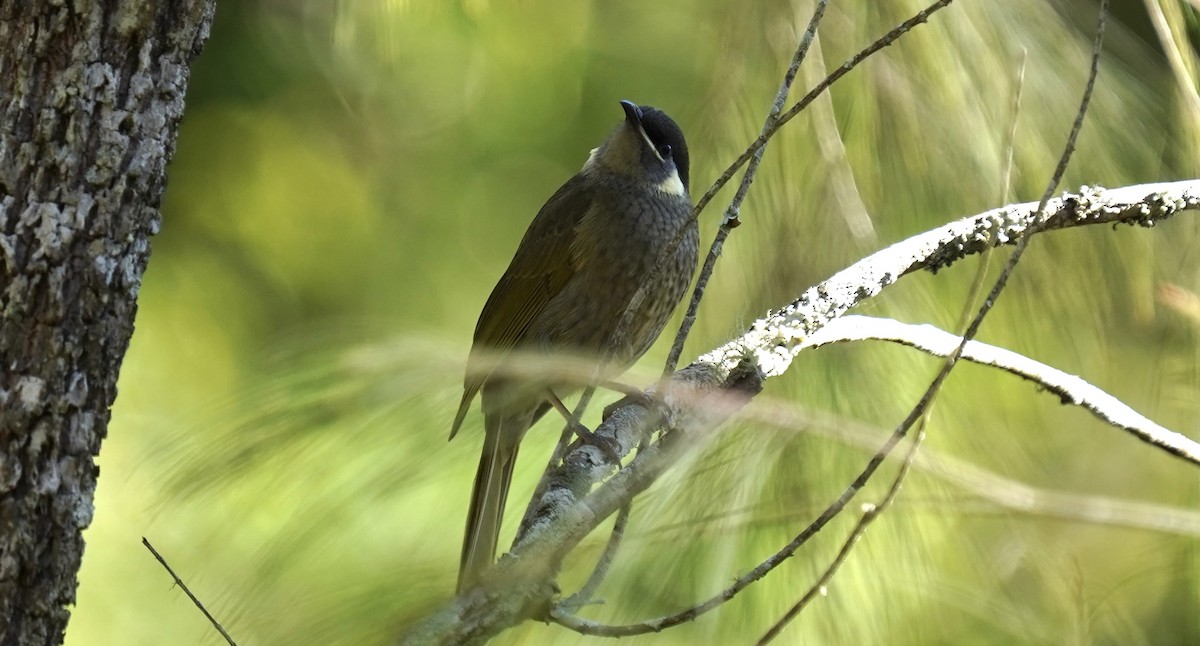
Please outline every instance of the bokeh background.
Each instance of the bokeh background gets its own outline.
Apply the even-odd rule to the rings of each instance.
[[[218,644],[221,640],[139,543],[146,535],[242,644],[382,644],[451,595],[463,520],[482,433],[477,411],[458,440],[445,442],[475,318],[534,212],[620,119],[619,98],[657,105],[674,115],[690,138],[697,196],[755,135],[811,10],[811,2],[603,1],[242,0],[220,3],[211,39],[194,69],[184,123],[107,442],[68,644]],[[784,634],[782,644],[1172,643],[1200,642],[1200,473],[1010,377],[965,365],[956,370],[930,420],[925,456],[893,509],[872,528],[831,586]],[[1082,94],[1097,6],[1092,0],[959,1],[846,77],[774,140],[708,293],[684,361],[743,330],[749,322],[871,251],[954,218],[1041,196]],[[913,403],[939,364],[901,349],[862,344],[807,353],[733,424],[637,503],[624,552],[588,618],[620,623],[674,611],[707,597],[785,543],[834,498]],[[1167,427],[1200,437],[1200,347],[1186,303],[1200,281],[1200,220],[1191,213],[1154,229],[1100,228],[1040,235],[980,336],[1088,379]],[[1130,184],[1200,176],[1194,3],[1115,0],[1096,97],[1064,186]],[[762,583],[701,620],[635,643],[743,643],[755,638],[813,582],[853,523],[849,513]],[[923,3],[833,2],[796,87],[803,90]],[[910,276],[859,311],[954,328],[981,264],[971,259],[934,275]],[[559,428],[545,421],[529,434],[509,512],[518,516]],[[497,643],[594,643],[557,627],[531,623],[505,633]],[[568,566],[561,583],[571,591],[604,541],[597,534]],[[648,383],[667,352],[665,339],[644,359],[633,382]],[[701,220],[702,234],[712,239],[727,190]],[[882,477],[860,499],[879,499]]]

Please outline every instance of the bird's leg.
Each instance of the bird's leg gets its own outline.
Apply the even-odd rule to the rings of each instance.
[[[590,430],[583,426],[579,420],[574,415],[563,403],[559,397],[550,389],[546,389],[544,395],[548,403],[566,420],[568,424],[576,434],[591,434]]]
[[[598,436],[592,431],[583,425],[569,409],[564,405],[559,397],[551,389],[546,389],[545,396],[550,405],[563,416],[568,425],[581,441],[597,448],[614,464],[620,467],[621,459],[619,448],[613,440]]]

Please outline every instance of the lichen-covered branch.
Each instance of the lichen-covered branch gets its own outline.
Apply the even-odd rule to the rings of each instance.
[[[924,269],[936,272],[960,259],[992,247],[1014,244],[1032,230],[1037,232],[1098,224],[1125,224],[1151,227],[1183,211],[1200,209],[1200,179],[1177,182],[1139,185],[1115,189],[1084,187],[1077,194],[1068,193],[1048,201],[1043,216],[1037,217],[1037,202],[1010,205],[959,220],[895,244],[860,261],[807,291],[785,308],[756,321],[744,335],[702,356],[699,360],[729,370],[750,358],[769,377],[785,372],[807,336],[852,307],[872,297],[907,273]]]
[[[1087,225],[1121,223],[1151,226],[1184,210],[1200,210],[1200,180],[1113,189],[1088,188],[1050,200],[1039,220],[1036,203],[1013,205],[959,220],[896,244],[866,258],[811,289],[782,310],[756,321],[747,333],[709,353],[674,375],[660,395],[666,402],[668,428],[673,429],[604,482],[616,467],[594,446],[582,445],[569,452],[541,496],[519,543],[490,570],[481,586],[466,592],[413,628],[403,644],[479,643],[523,619],[547,616],[555,593],[552,580],[563,557],[596,526],[656,480],[693,446],[704,445],[694,434],[710,432],[757,393],[764,378],[784,373],[811,334],[906,274],[921,269],[936,271],[962,258],[1002,244],[1011,244],[1033,232]],[[645,403],[632,403],[615,411],[595,432],[628,453],[655,423],[656,411]]]
[[[484,574],[483,581],[413,627],[401,642],[405,644],[479,644],[525,618],[547,618],[556,589],[552,583],[563,558],[587,535],[626,502],[649,487],[687,452],[697,436],[712,431],[761,390],[762,376],[750,366],[735,370],[720,380],[710,365],[692,364],[673,375],[669,391],[662,394],[674,431],[637,454],[636,458],[590,494],[589,489],[612,469],[601,451],[584,445],[569,453],[561,467],[552,475],[550,487],[540,500],[533,522],[514,548]],[[618,445],[623,453],[632,449],[644,429],[655,423],[659,412],[643,402],[623,406],[594,431]]]

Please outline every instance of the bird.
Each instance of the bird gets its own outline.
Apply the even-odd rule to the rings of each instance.
[[[600,375],[618,376],[646,352],[660,334],[691,281],[698,259],[698,230],[689,193],[689,156],[684,134],[676,122],[660,109],[623,100],[624,119],[588,157],[581,170],[567,181],[544,204],[527,229],[511,261],[488,298],[476,325],[461,398],[449,438],[457,435],[476,395],[480,395],[485,435],[466,522],[457,589],[458,594],[479,582],[480,575],[495,559],[501,521],[521,441],[530,427],[555,404],[563,411],[559,397],[582,385],[512,374],[519,355],[567,355],[586,358]],[[639,289],[645,290],[623,331],[620,322]]]

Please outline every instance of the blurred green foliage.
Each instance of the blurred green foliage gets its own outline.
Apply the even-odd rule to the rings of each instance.
[[[481,435],[476,412],[459,440],[445,443],[475,317],[534,212],[619,119],[622,97],[666,108],[689,134],[694,195],[698,195],[756,133],[811,9],[811,2],[488,2],[242,0],[220,4],[211,40],[195,67],[178,150],[108,440],[68,644],[216,644],[220,640],[139,543],[146,534],[242,644],[381,644],[452,593],[465,508]],[[1183,643],[1200,641],[1200,546],[1194,514],[1200,495],[1198,473],[1005,375],[965,365],[954,374],[933,415],[925,449],[1009,479],[967,486],[933,467],[916,469],[896,505],[870,531],[829,589],[784,635],[785,643]],[[956,217],[1041,196],[1082,93],[1096,5],[1084,0],[981,2],[961,0],[853,72],[776,137],[717,270],[684,358],[693,357],[862,255]],[[937,362],[894,347],[834,347],[803,355],[736,424],[645,496],[635,508],[625,551],[588,617],[622,623],[678,610],[716,591],[784,544],[838,494],[935,373]],[[1196,325],[1155,302],[1160,282],[1198,289],[1200,223],[1190,213],[1155,230],[1076,230],[1039,236],[980,336],[1088,379],[1168,427],[1195,435],[1200,412]],[[1095,100],[1064,188],[1198,177],[1199,123],[1141,2],[1117,2]],[[853,522],[848,513],[764,582],[709,616],[643,641],[658,643],[744,643],[755,638],[811,584]],[[922,5],[902,2],[833,2],[794,96]],[[953,328],[979,263],[971,260],[936,275],[910,276],[861,311]],[[1168,529],[1139,529],[1129,513],[1088,523],[1036,506],[1051,493],[1146,512]],[[518,516],[558,429],[546,421],[530,433],[509,516]],[[503,635],[500,644],[588,641],[556,627],[530,623]],[[581,581],[604,539],[597,534],[563,574],[565,591]],[[722,208],[720,197],[701,222],[710,239]],[[1017,491],[1026,511],[987,501]],[[665,355],[666,339],[642,363],[652,373]],[[883,488],[875,482],[861,501],[878,500]],[[866,423],[865,445],[847,433]],[[1011,151],[1012,182],[1002,178]]]

